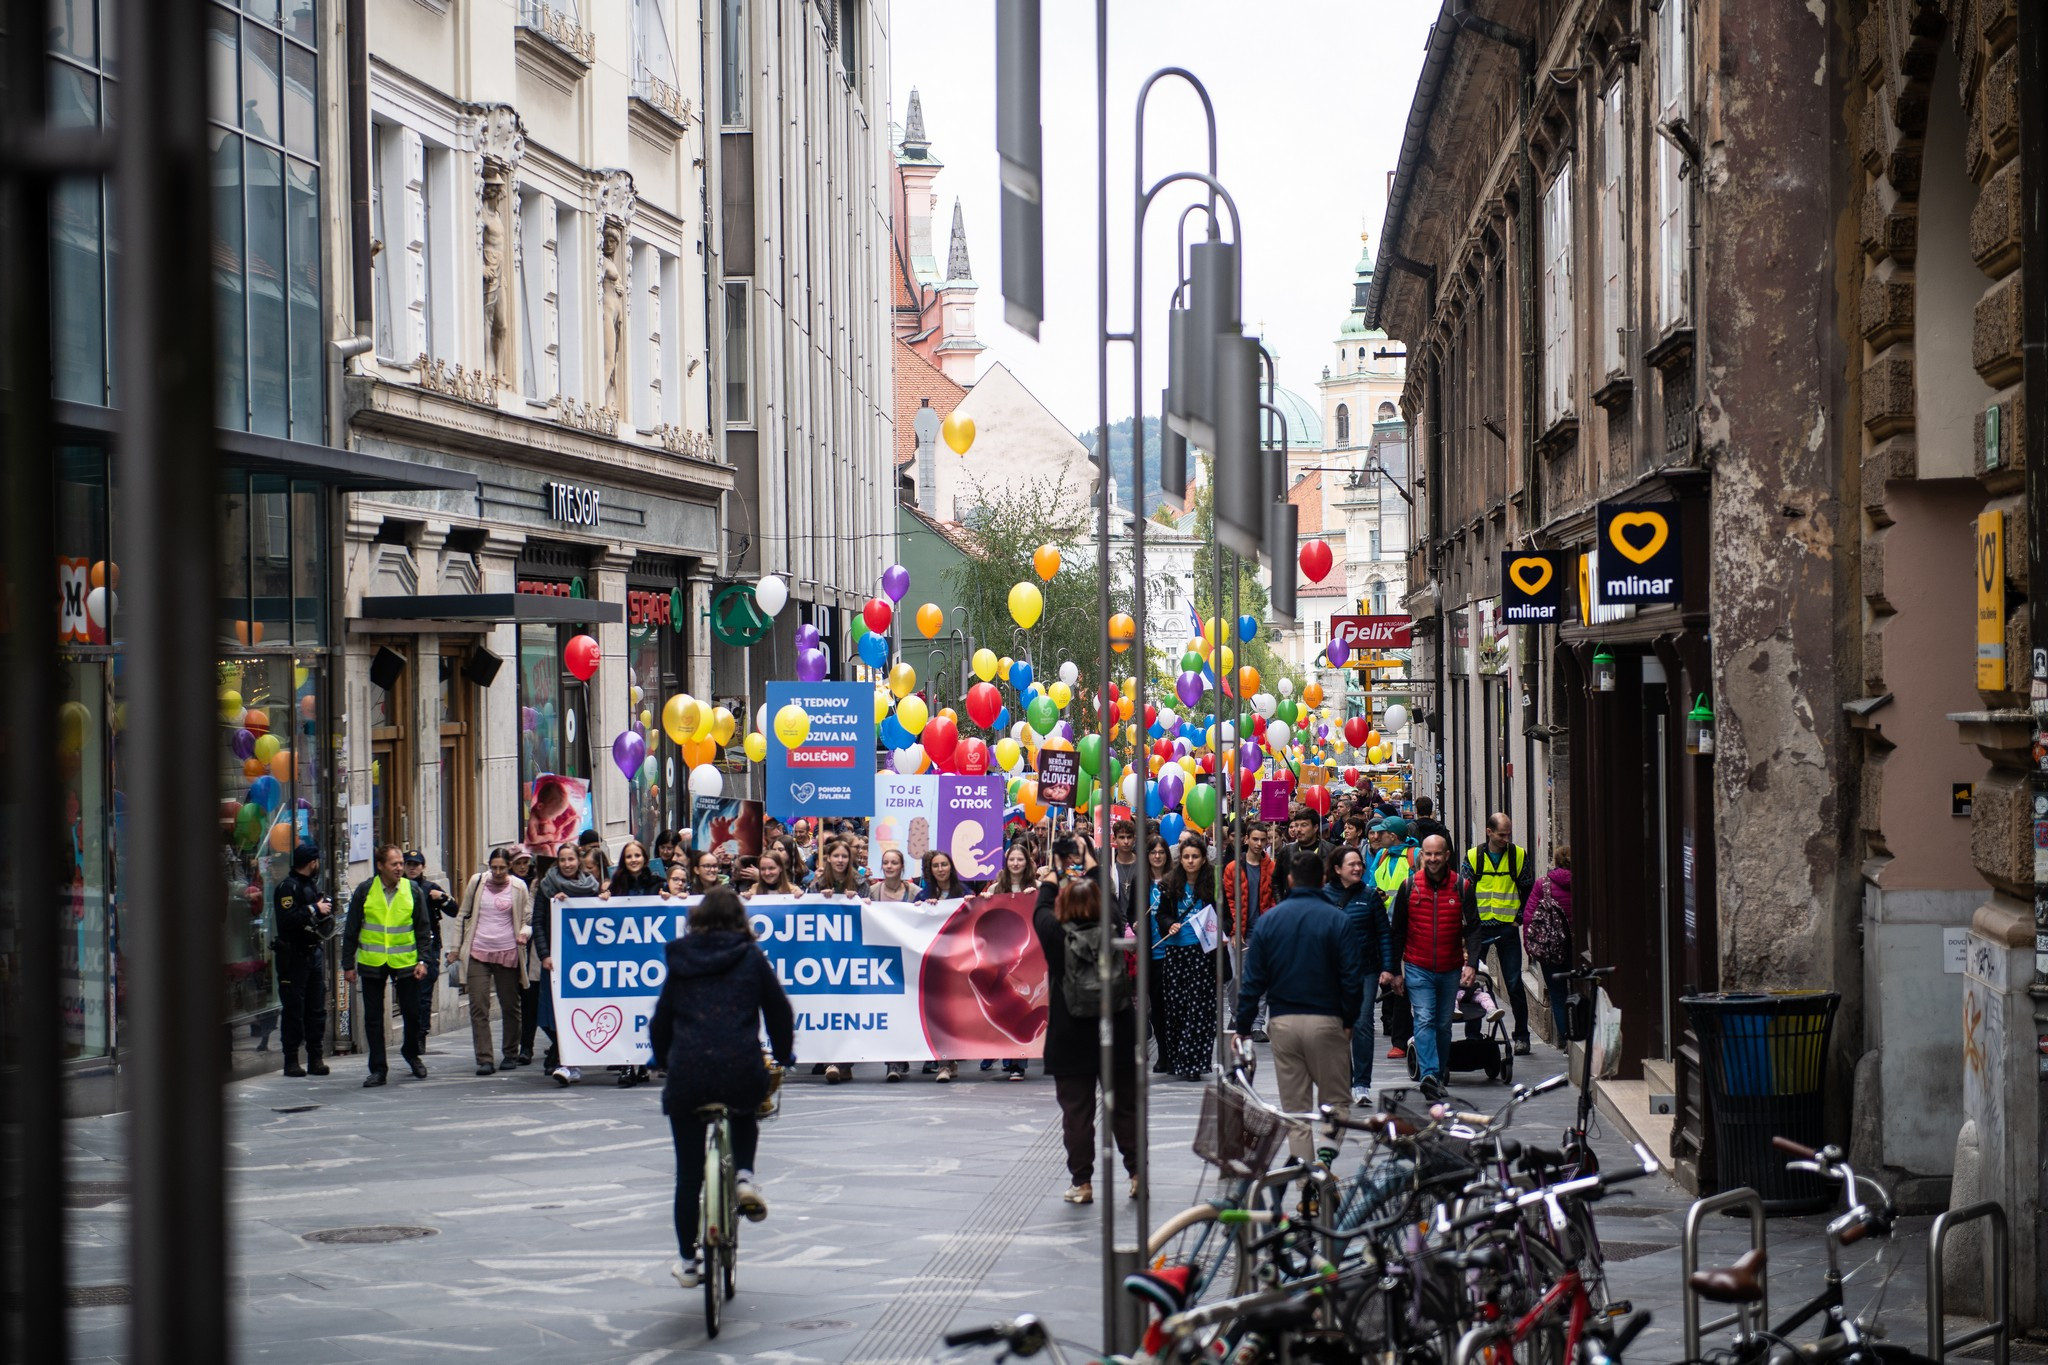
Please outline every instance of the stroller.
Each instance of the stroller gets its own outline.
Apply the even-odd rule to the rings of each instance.
[[[1451,1073],[1483,1071],[1489,1080],[1512,1083],[1514,1055],[1504,1007],[1497,1004],[1491,975],[1483,968],[1477,971],[1472,986],[1459,990],[1454,1013],[1452,1041],[1444,1064]],[[1419,1063],[1412,1039],[1407,1049],[1406,1062],[1410,1080],[1419,1080]]]

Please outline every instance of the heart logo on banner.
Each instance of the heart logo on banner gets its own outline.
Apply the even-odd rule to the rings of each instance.
[[[572,1025],[576,1034],[592,1051],[600,1051],[618,1034],[623,1024],[623,1014],[617,1006],[606,1006],[593,1013],[580,1009],[572,1011]]]
[[[806,804],[811,801],[816,791],[815,783],[808,782],[793,784],[790,789],[790,793],[794,802],[798,804]]]
[[[1543,590],[1552,579],[1554,570],[1550,560],[1541,557],[1515,558],[1510,565],[1510,577],[1526,596],[1534,596]]]
[[[1638,565],[1646,563],[1657,554],[1667,541],[1669,533],[1668,523],[1663,515],[1652,512],[1633,512],[1615,515],[1610,524],[1609,538],[1615,549]],[[1645,528],[1649,533],[1647,544],[1639,549],[1625,533],[1632,528]]]

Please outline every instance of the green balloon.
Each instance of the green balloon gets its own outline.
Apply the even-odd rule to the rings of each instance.
[[[1189,823],[1199,829],[1206,829],[1214,823],[1218,805],[1218,795],[1214,786],[1198,784],[1188,789],[1183,799],[1183,811]]]
[[[1083,782],[1099,773],[1102,750],[1102,740],[1100,735],[1091,733],[1081,737],[1076,746],[1081,771],[1085,776]]]
[[[1180,672],[1199,672],[1203,666],[1203,659],[1197,651],[1189,650],[1182,655],[1180,661]]]
[[[1085,810],[1091,805],[1095,786],[1093,778],[1084,770],[1077,781],[1075,801],[1077,809]]]
[[[1049,696],[1040,695],[1031,701],[1026,710],[1026,717],[1033,730],[1042,736],[1051,732],[1058,723],[1058,708]]]
[[[1276,702],[1275,713],[1276,717],[1292,726],[1297,720],[1299,712],[1296,702],[1291,698],[1281,698]]]
[[[867,635],[869,631],[862,616],[855,614],[850,619],[850,640],[857,645],[859,641]]]
[[[1119,784],[1124,770],[1124,766],[1121,760],[1112,755],[1109,761],[1109,783],[1113,787]]]

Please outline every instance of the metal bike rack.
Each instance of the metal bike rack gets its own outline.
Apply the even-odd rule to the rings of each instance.
[[[2010,1365],[2010,1316],[2009,1233],[2005,1210],[1995,1202],[1985,1201],[1940,1214],[1931,1226],[1927,1266],[1928,1356],[1937,1363],[1946,1359],[1948,1353],[1991,1337],[1995,1342],[1993,1358],[1995,1365]],[[1943,1261],[1946,1236],[1958,1226],[1980,1219],[1988,1220],[1991,1226],[1994,1319],[1988,1325],[1952,1338],[1945,1336],[1943,1297]]]
[[[1513,1325],[1506,1321],[1479,1324],[1466,1332],[1456,1344],[1452,1365],[1474,1365],[1482,1359],[1482,1352],[1490,1346],[1513,1344]]]
[[[1765,1294],[1754,1304],[1737,1305],[1733,1312],[1709,1322],[1700,1321],[1700,1300],[1691,1287],[1691,1276],[1700,1269],[1698,1245],[1700,1226],[1706,1217],[1726,1209],[1742,1207],[1749,1215],[1751,1251],[1765,1251],[1767,1227],[1764,1203],[1755,1189],[1743,1187],[1696,1201],[1688,1211],[1683,1231],[1681,1285],[1683,1308],[1685,1360],[1695,1360],[1701,1357],[1701,1337],[1734,1326],[1746,1334],[1762,1330],[1768,1322],[1768,1261],[1757,1276]]]

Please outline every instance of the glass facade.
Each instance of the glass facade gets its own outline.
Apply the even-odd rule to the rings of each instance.
[[[518,628],[518,675],[521,730],[519,753],[520,794],[524,842],[542,855],[594,824],[595,815],[591,791],[592,747],[588,731],[589,689],[564,667],[564,649],[571,639],[592,629],[586,625],[526,625]],[[536,584],[522,580],[520,591],[531,591]]]

